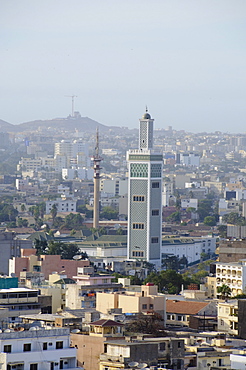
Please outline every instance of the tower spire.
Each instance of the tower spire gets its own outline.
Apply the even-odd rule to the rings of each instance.
[[[94,203],[93,222],[93,227],[97,229],[99,228],[99,213],[100,193],[100,189],[99,185],[100,181],[100,163],[102,159],[99,154],[99,131],[97,127],[96,132],[96,139],[95,154],[93,158],[94,164]]]

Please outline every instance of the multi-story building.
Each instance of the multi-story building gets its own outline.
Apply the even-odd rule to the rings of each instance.
[[[246,285],[246,260],[242,260],[238,262],[224,263],[226,262],[217,262],[216,265],[216,289],[222,285],[226,285],[230,287],[232,296],[245,293]]]
[[[163,294],[159,294],[157,290],[157,286],[148,283],[147,285],[141,286],[141,292],[136,292],[130,291],[110,293],[102,293],[98,292],[96,298],[96,309],[101,312],[106,314],[110,308],[121,308],[123,313],[146,313],[155,311],[161,315],[163,319],[163,325],[165,325],[165,315],[166,310],[165,297]]]
[[[4,323],[15,323],[20,321],[19,316],[22,314],[36,314],[40,312],[40,305],[38,301],[38,294],[39,294],[38,290],[31,289],[25,288],[11,288],[7,289],[0,289],[0,300],[1,320],[1,324],[4,325]]]
[[[50,275],[55,271],[59,272],[63,271],[63,274],[66,274],[68,278],[72,278],[73,276],[77,274],[77,268],[82,267],[89,266],[90,262],[87,260],[75,260],[61,259],[61,255],[45,255],[37,256],[33,254],[37,252],[35,249],[29,250],[23,249],[21,257],[13,257],[9,261],[9,273],[21,278],[21,272],[42,273],[45,279],[49,279],[49,275]],[[40,282],[43,280],[41,278]]]
[[[140,120],[139,139],[139,148],[135,150],[129,150],[127,154],[129,169],[128,202],[128,259],[136,259],[145,260],[158,265],[160,264],[161,233],[162,211],[162,177],[163,155],[153,150],[153,120],[147,110]]]
[[[32,242],[31,240],[23,239],[19,239],[17,238],[15,233],[11,232],[1,232],[0,235],[0,250],[1,254],[0,263],[0,274],[4,274],[9,275],[9,259],[12,257],[19,257],[21,254],[21,249],[23,248],[28,249],[32,249]]]
[[[76,355],[77,349],[70,347],[70,330],[65,328],[47,329],[34,327],[23,331],[12,331],[0,333],[0,357],[1,369],[14,370],[47,370],[70,369],[72,370],[79,369],[76,365]]]
[[[76,206],[77,202],[75,199],[67,198],[62,198],[52,201],[46,201],[46,214],[50,214],[50,212],[52,208],[53,204],[57,206],[57,212],[76,212]]]
[[[213,254],[215,252],[216,244],[216,237],[193,238],[185,237],[178,238],[180,237],[163,237],[162,240],[161,254],[162,260],[166,258],[165,257],[174,255],[179,258],[186,257],[189,264],[200,260],[202,253],[209,255]]]
[[[110,179],[101,179],[100,182],[100,192],[103,192],[112,194],[115,196],[124,196],[128,191],[128,180],[126,179],[117,178],[114,178]]]
[[[232,335],[238,335],[238,301],[236,300],[231,300],[227,302],[218,302],[218,315],[217,313],[218,321],[217,331],[222,332]]]

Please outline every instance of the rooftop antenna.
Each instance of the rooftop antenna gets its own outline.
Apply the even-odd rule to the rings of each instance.
[[[72,112],[71,117],[74,117],[74,98],[78,96],[74,95],[67,95],[64,97],[71,97],[72,99]]]

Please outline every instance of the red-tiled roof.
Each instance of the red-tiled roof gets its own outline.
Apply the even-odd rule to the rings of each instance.
[[[201,310],[209,304],[208,302],[204,302],[186,301],[181,301],[167,300],[166,303],[166,312],[169,313],[185,314],[192,315],[198,314],[200,310]]]
[[[118,326],[123,326],[123,324],[115,321],[114,320],[110,320],[103,319],[90,323],[90,325],[97,326],[107,327]]]

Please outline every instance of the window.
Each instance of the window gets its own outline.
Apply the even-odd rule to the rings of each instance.
[[[144,252],[142,251],[133,251],[132,254],[133,257],[144,257]]]
[[[145,198],[144,196],[136,195],[133,196],[133,201],[136,202],[144,202]]]
[[[142,304],[142,308],[143,310],[147,309],[147,304]]]
[[[23,345],[23,350],[24,352],[31,351],[31,343],[28,343]]]
[[[30,370],[38,370],[38,364],[36,363],[32,364],[30,364]]]
[[[170,320],[171,319],[171,315],[169,314],[167,314],[167,320]]]
[[[152,237],[151,239],[151,243],[158,243],[159,242],[159,238],[157,237]]]
[[[43,350],[47,350],[47,342],[44,342],[43,345]]]
[[[178,342],[178,348],[181,348],[181,342]]]
[[[11,353],[11,345],[4,345],[4,349],[3,352],[7,353]]]
[[[166,347],[166,343],[164,342],[165,343],[160,343],[159,346],[159,350],[161,351],[165,351]]]
[[[159,182],[152,182],[152,188],[159,188],[160,184]]]
[[[142,223],[133,223],[133,229],[144,229],[144,224]]]
[[[154,308],[153,304],[150,304],[149,306],[149,310],[150,308],[151,310]]]
[[[56,349],[62,349],[63,347],[63,341],[60,341],[56,342]]]
[[[159,216],[159,210],[152,210],[152,216]]]
[[[177,319],[179,320],[177,321],[182,321],[182,316],[178,315]]]

